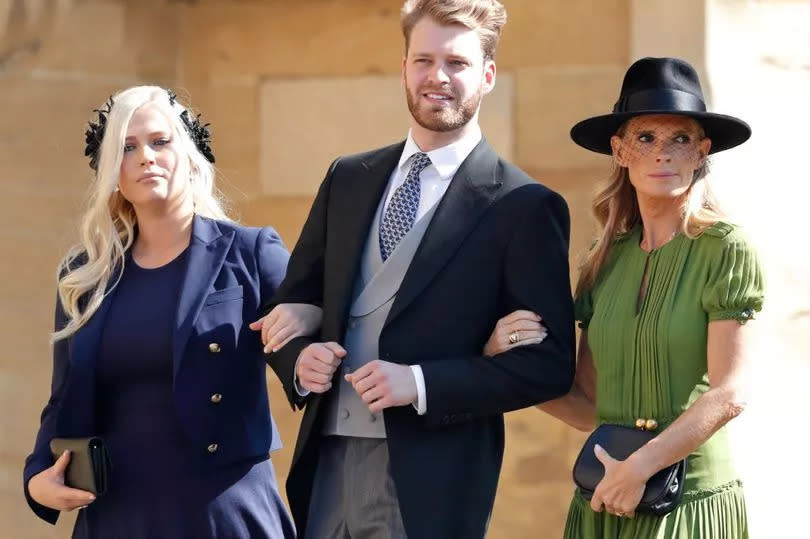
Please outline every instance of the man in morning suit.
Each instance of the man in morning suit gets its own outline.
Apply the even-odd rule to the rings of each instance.
[[[311,303],[324,308],[320,338],[296,338],[268,357],[294,407],[305,409],[286,490],[299,534],[308,539],[341,538],[479,538],[485,535],[494,500],[504,447],[503,413],[562,396],[570,389],[574,372],[574,328],[568,264],[569,215],[564,199],[500,158],[483,138],[477,120],[482,99],[496,84],[494,53],[507,13],[497,0],[407,0],[401,12],[405,44],[402,77],[412,121],[406,141],[365,153],[338,158],[330,166],[290,259],[287,275],[272,303]],[[497,320],[518,308],[540,313],[549,335],[541,343],[515,347],[491,358],[481,352]]]

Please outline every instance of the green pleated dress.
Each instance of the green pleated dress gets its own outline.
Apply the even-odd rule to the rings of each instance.
[[[762,307],[764,281],[755,252],[737,228],[721,221],[693,240],[681,234],[649,254],[640,248],[641,226],[619,238],[593,289],[576,300],[576,315],[587,335],[597,373],[597,422],[632,426],[637,418],[656,418],[662,430],[709,388],[707,370],[707,325],[714,320],[735,319],[743,323]],[[742,485],[734,468],[725,427],[689,456],[684,499],[676,510],[665,516],[638,515],[631,519],[593,511],[588,502],[576,492],[570,506],[564,536],[571,539],[609,538],[614,539],[736,539],[749,537]],[[640,305],[637,298],[646,266],[648,273],[647,293]]]

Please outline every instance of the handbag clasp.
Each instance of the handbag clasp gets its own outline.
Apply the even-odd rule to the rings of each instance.
[[[635,423],[635,427],[643,431],[655,431],[658,427],[658,422],[654,419],[648,419],[638,418]]]

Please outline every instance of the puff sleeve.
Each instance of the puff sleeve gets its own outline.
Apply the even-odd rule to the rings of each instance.
[[[754,317],[754,313],[761,310],[764,297],[764,276],[755,250],[745,239],[735,232],[722,239],[716,246],[716,252],[712,253],[707,280],[701,299],[702,308],[707,313],[709,321],[724,320],[736,320],[743,324]]]

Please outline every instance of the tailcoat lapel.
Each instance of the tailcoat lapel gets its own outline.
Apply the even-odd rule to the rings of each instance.
[[[331,238],[338,238],[341,242],[334,251],[330,250],[333,257],[334,281],[327,279],[324,296],[336,299],[336,308],[334,312],[339,318],[338,322],[341,336],[344,331],[356,275],[360,268],[363,250],[375,215],[391,175],[398,162],[405,144],[404,141],[374,153],[362,161],[355,175],[340,179],[340,188],[334,190],[329,210],[329,220],[328,225],[335,233]]]
[[[497,173],[498,157],[483,138],[459,168],[441,201],[403,280],[386,322],[386,326],[403,311],[431,281],[454,254],[485,212],[493,202],[502,183]]]

